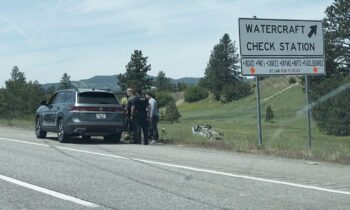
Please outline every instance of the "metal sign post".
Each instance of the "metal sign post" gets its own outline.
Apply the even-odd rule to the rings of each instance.
[[[308,145],[310,150],[311,148],[312,143],[311,140],[312,142],[311,135],[311,106],[309,102],[309,90],[308,77],[309,76],[305,75],[305,91],[306,95],[307,109],[307,117],[308,133]]]
[[[257,98],[257,111],[258,117],[257,115],[258,119],[257,117],[258,123],[257,121],[258,129],[258,146],[262,146],[262,137],[261,120],[261,114],[260,97],[260,77],[258,76],[256,76],[256,82]]]

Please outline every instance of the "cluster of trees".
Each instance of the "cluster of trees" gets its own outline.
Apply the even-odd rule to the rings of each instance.
[[[310,94],[312,101],[316,102],[312,112],[313,119],[315,119],[320,129],[325,131],[330,134],[339,135],[350,135],[350,8],[350,1],[346,0],[335,0],[332,5],[326,9],[326,16],[324,19],[325,40],[326,62],[326,76],[314,77],[310,77]],[[324,101],[320,99],[325,97],[330,99]]]
[[[123,92],[128,88],[132,88],[138,90],[151,90],[154,85],[159,91],[155,93],[159,108],[161,108],[161,119],[173,122],[177,121],[181,116],[176,106],[175,100],[171,97],[167,91],[171,91],[174,86],[171,85],[170,80],[166,77],[164,72],[161,70],[155,80],[148,76],[147,72],[151,70],[151,65],[147,63],[148,57],[143,55],[141,50],[136,50],[131,54],[131,58],[129,62],[126,66],[126,73],[117,75],[118,84]]]
[[[166,77],[165,73],[163,71],[159,71],[158,75],[157,76],[154,80],[153,85],[157,90],[162,91],[168,91],[172,92],[181,91],[185,90],[188,86],[184,83],[180,82],[174,83],[172,83],[170,79]]]
[[[64,73],[61,79],[61,81],[58,87],[53,86],[45,90],[38,81],[26,81],[25,73],[21,71],[17,66],[14,66],[10,74],[10,78],[5,82],[5,87],[0,89],[0,118],[9,119],[7,120],[16,119],[29,118],[33,116],[41,100],[47,99],[57,90],[61,89],[74,88],[70,80],[70,76],[68,74]]]
[[[173,110],[175,114],[177,111],[175,103],[167,92],[180,91],[185,90],[185,101],[190,102],[194,102],[208,97],[210,92],[214,94],[215,99],[225,102],[229,102],[233,100],[237,100],[251,94],[252,90],[249,84],[243,81],[239,74],[239,66],[240,60],[235,43],[232,42],[228,34],[224,34],[219,43],[215,45],[210,57],[209,61],[205,70],[205,76],[200,80],[199,85],[192,87],[186,87],[186,85],[180,83],[176,85],[172,84],[169,78],[167,78],[164,72],[161,70],[153,81],[146,73],[151,70],[151,65],[147,63],[148,57],[142,55],[142,51],[138,50],[134,51],[129,62],[126,66],[126,72],[117,76],[118,84],[121,88],[123,92],[129,87],[141,90],[150,90],[152,86],[156,87],[160,107],[167,103],[165,110]],[[174,114],[178,116],[176,121],[180,115]]]
[[[11,73],[11,77],[5,83],[5,87],[0,89],[0,117],[6,119],[25,118],[33,115],[39,103],[46,95],[45,91],[37,81],[27,81],[24,73],[20,71],[18,67],[14,66]]]
[[[170,79],[166,77],[164,71],[159,71],[158,75],[154,79],[150,77],[147,73],[151,70],[151,65],[147,63],[148,57],[143,55],[141,50],[135,50],[131,57],[130,61],[126,66],[126,72],[122,74],[117,75],[118,84],[122,91],[125,91],[129,87],[133,87],[140,90],[148,90],[152,88],[150,87],[155,87],[159,91],[182,91],[187,87],[186,84],[180,82],[178,83],[172,83]]]

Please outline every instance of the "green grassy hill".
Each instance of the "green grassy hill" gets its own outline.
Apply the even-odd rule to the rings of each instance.
[[[306,115],[302,110],[306,103],[302,85],[298,84],[290,86],[286,77],[273,77],[261,81],[261,93],[263,140],[264,150],[260,150],[257,146],[257,126],[256,95],[255,93],[243,99],[225,104],[216,101],[211,97],[195,103],[182,103],[178,105],[179,110],[182,116],[179,123],[169,124],[163,123],[159,126],[165,129],[167,133],[164,139],[178,144],[195,145],[201,145],[205,147],[213,147],[230,150],[255,153],[260,152],[269,153],[291,157],[300,158],[308,158],[346,162],[350,162],[350,137],[338,137],[326,135],[318,130],[314,121],[312,124],[313,146],[311,152],[308,148],[307,139],[307,127]],[[191,126],[210,124],[216,130],[224,133],[224,140],[207,140],[201,137],[192,135],[191,130]],[[272,107],[275,117],[273,123],[269,122],[265,122],[265,110],[268,105]],[[282,90],[286,90],[282,93],[277,93]]]

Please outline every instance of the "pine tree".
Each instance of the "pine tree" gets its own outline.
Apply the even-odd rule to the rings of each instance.
[[[65,72],[62,76],[61,81],[60,79],[60,84],[59,89],[66,89],[73,88],[73,87],[72,83],[70,79],[71,77],[66,73]]]
[[[184,91],[187,87],[187,85],[183,82],[178,82],[178,84],[177,82],[175,86],[177,87],[175,89],[178,91]]]
[[[172,89],[172,85],[169,79],[168,79],[163,71],[159,71],[158,75],[155,80],[155,82],[154,80],[155,85],[159,91],[165,90],[169,90]]]
[[[123,91],[130,87],[134,89],[142,90],[147,89],[149,89],[152,84],[152,79],[147,76],[147,72],[151,70],[151,65],[147,64],[148,56],[144,57],[141,50],[135,50],[133,54],[131,54],[131,58],[129,62],[126,66],[126,73],[117,75],[118,83],[118,84]]]
[[[209,61],[205,70],[205,75],[201,83],[202,84],[215,94],[217,99],[219,98],[222,89],[225,84],[235,83],[236,79],[235,77],[236,73],[235,73],[238,68],[239,57],[237,53],[237,49],[233,43],[232,43],[228,34],[224,34],[224,36],[220,40],[219,44],[214,47],[210,57]]]
[[[228,34],[224,34],[224,35],[220,40],[219,44],[215,45],[212,52],[208,63],[205,71],[205,76],[202,82],[206,87],[214,93],[217,99],[219,98],[222,89],[224,85],[232,83],[237,79],[235,78],[236,72],[237,68],[238,70],[239,57],[237,53],[237,49],[231,40]]]
[[[11,77],[9,81],[19,82],[19,84],[24,84],[26,79],[24,73],[20,71],[18,67],[16,66],[14,66],[11,72]]]
[[[335,0],[332,5],[326,9],[326,17],[324,20],[325,40],[326,62],[326,76],[312,77],[310,79],[310,96],[314,102],[318,100],[323,96],[327,95],[332,91],[346,84],[350,84],[350,5],[350,1],[346,0]],[[330,134],[339,135],[350,135],[350,90],[345,88],[343,91],[339,91],[333,96],[327,100],[316,104],[312,111],[312,115],[320,128]]]
[[[229,85],[234,88],[241,88],[237,85],[242,82],[239,79],[239,62],[240,60],[235,43],[232,42],[228,34],[224,34],[224,36],[220,40],[219,44],[215,45],[211,53],[209,61],[205,70],[205,76],[200,80],[199,85],[208,89],[212,92],[217,100],[219,100],[222,93],[223,89]],[[250,89],[246,92],[250,93]],[[237,98],[242,97],[241,95]],[[239,90],[235,92],[240,92]]]
[[[22,73],[17,66],[14,66],[11,72],[11,76],[9,80],[5,81],[6,88],[3,96],[6,104],[1,105],[5,107],[6,107],[4,113],[2,113],[5,117],[9,119],[18,118],[21,114],[21,110],[25,109],[26,108],[24,104],[30,94],[28,94],[26,84],[26,79],[23,71]]]
[[[9,119],[20,118],[33,115],[40,101],[40,100],[44,99],[44,90],[41,86],[37,81],[32,82],[32,81],[27,82],[23,71],[22,73],[16,65],[12,70],[10,79],[5,82],[6,86],[5,88],[0,89],[0,117]]]

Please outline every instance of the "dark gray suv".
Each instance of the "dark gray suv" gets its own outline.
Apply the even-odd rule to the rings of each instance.
[[[57,133],[58,140],[62,143],[70,140],[72,136],[80,136],[84,139],[88,139],[92,136],[104,136],[105,140],[118,143],[119,142],[123,131],[124,117],[123,110],[117,98],[111,91],[96,89],[69,89],[55,92],[48,102],[42,101],[36,112],[35,123],[35,131],[37,138],[45,138],[48,131]]]

